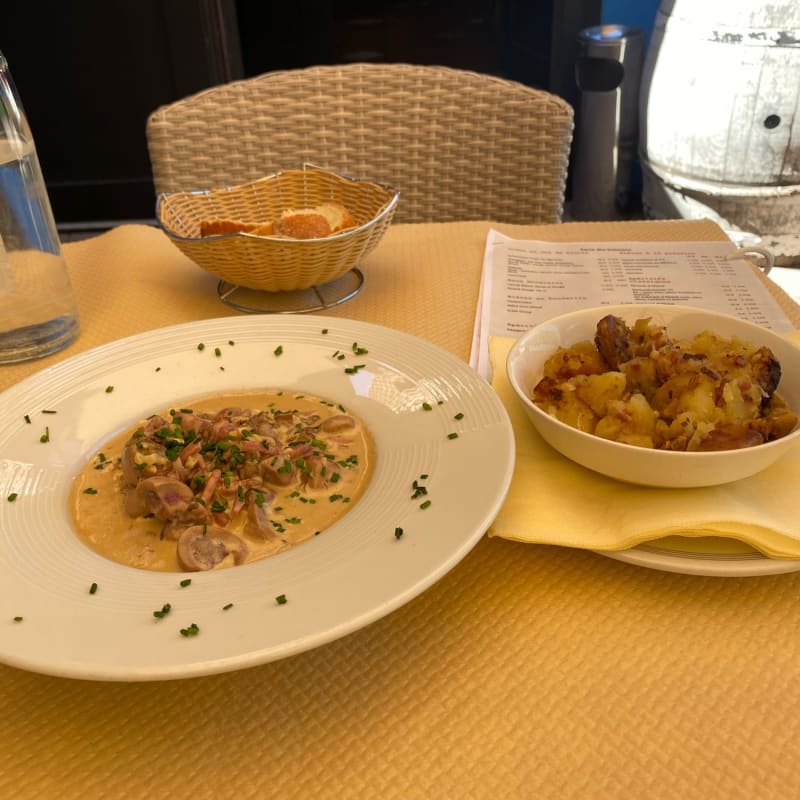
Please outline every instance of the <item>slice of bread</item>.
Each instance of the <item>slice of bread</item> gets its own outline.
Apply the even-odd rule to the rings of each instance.
[[[356,223],[349,210],[341,204],[332,202],[328,202],[315,207],[315,211],[323,215],[328,220],[332,233],[336,233],[351,227],[355,227]]]
[[[340,203],[328,202],[312,208],[286,209],[277,220],[255,223],[250,223],[239,220],[220,218],[200,220],[200,233],[202,237],[242,232],[260,236],[279,236],[298,239],[323,238],[355,226],[356,222],[347,208]]]
[[[273,235],[273,222],[257,223],[247,223],[239,220],[235,220],[219,218],[201,220],[200,225],[200,236],[203,237],[241,232],[262,236],[269,236]]]
[[[273,229],[274,235],[298,239],[324,238],[331,234],[331,227],[326,217],[314,210],[315,209],[286,209],[274,223]]]
[[[333,202],[328,202],[316,206],[312,208],[288,209],[284,211],[279,219],[275,221],[274,230],[275,235],[301,239],[312,238],[322,238],[355,226],[355,221],[347,208],[341,204]]]
[[[228,234],[238,232],[250,232],[259,227],[258,223],[246,223],[242,221],[222,218],[200,220],[200,237]]]
[[[274,222],[270,221],[258,225],[252,229],[246,232],[259,236],[270,236],[274,235]]]

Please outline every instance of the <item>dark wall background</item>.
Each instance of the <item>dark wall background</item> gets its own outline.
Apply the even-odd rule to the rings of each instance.
[[[146,117],[159,106],[218,83],[271,70],[356,61],[394,61],[439,64],[492,73],[550,90],[575,103],[573,71],[576,32],[601,20],[601,0],[299,0],[280,4],[250,0],[81,0],[71,3],[45,2],[5,6],[0,48],[8,61],[35,138],[57,222],[61,231],[101,229],[128,220],[152,220],[155,201],[145,137]]]

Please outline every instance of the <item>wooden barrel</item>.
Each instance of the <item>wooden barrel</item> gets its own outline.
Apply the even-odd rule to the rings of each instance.
[[[736,238],[749,242],[780,238],[800,253],[800,125],[797,106],[800,95],[800,2],[796,0],[661,0],[642,74],[639,153],[643,176],[643,203],[646,215],[655,218],[714,218]]]

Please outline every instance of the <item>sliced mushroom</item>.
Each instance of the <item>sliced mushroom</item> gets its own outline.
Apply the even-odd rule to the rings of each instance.
[[[196,525],[185,529],[177,540],[177,557],[182,568],[189,571],[205,571],[217,568],[231,556],[235,566],[244,563],[249,552],[245,542],[225,528],[214,525]]]
[[[167,420],[163,417],[159,415],[153,415],[148,418],[144,426],[143,430],[145,437],[150,438],[157,432],[169,426]]]
[[[229,420],[235,417],[240,417],[244,413],[242,408],[238,406],[230,406],[219,410],[214,416],[214,420],[227,419]]]
[[[232,432],[236,430],[236,424],[227,419],[223,418],[224,419],[219,419],[212,423],[208,437],[209,441],[217,443],[226,440]]]
[[[125,500],[126,511],[131,516],[137,517],[151,515],[163,520],[170,520],[176,518],[187,510],[194,497],[192,490],[185,484],[176,479],[163,476],[155,476],[140,481],[134,490],[127,492]]]
[[[272,438],[275,438],[277,434],[274,429],[272,418],[268,413],[261,411],[252,417],[249,424],[252,430],[259,435]]]
[[[347,430],[354,429],[356,424],[354,418],[348,415],[339,414],[326,418],[320,425],[320,430],[330,433],[340,432]]]
[[[310,442],[301,442],[290,449],[289,457],[293,460],[301,458],[305,458],[313,454],[314,448]]]
[[[332,466],[328,459],[318,456],[312,456],[304,460],[307,468],[302,475],[301,480],[304,486],[310,489],[323,489],[327,487],[329,483],[330,475],[332,471]]]
[[[192,432],[197,436],[201,434],[210,426],[211,422],[202,416],[191,413],[185,413],[181,412],[180,426],[184,434]]]
[[[269,519],[268,508],[275,496],[270,490],[261,491],[260,495],[252,494],[248,497],[247,510],[247,521],[244,529],[244,533],[254,539],[264,541],[276,539],[277,535]],[[260,502],[256,502],[259,496],[264,499]]]
[[[173,541],[177,541],[181,533],[189,526],[208,523],[211,518],[211,513],[203,504],[196,502],[192,502],[185,511],[180,514],[175,518],[164,522],[160,532],[160,538]]]
[[[267,461],[262,462],[260,466],[261,476],[265,482],[273,485],[282,486],[287,486],[291,484],[295,478],[296,469],[292,461],[281,454]]]
[[[135,486],[140,476],[139,472],[136,467],[135,456],[135,444],[130,440],[123,448],[121,456],[121,463],[123,476],[127,485],[131,487]]]

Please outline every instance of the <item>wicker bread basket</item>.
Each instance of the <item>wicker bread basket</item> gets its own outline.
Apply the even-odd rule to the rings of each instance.
[[[325,284],[345,274],[376,246],[390,224],[398,202],[399,192],[378,183],[348,177],[310,165],[295,169],[288,169],[248,183],[220,189],[160,194],[155,212],[159,223],[172,242],[187,256],[202,268],[235,285],[269,292],[292,291]],[[200,237],[200,220],[220,218],[260,223],[275,220],[285,209],[313,207],[326,202],[338,202],[346,207],[356,222],[355,227],[324,238],[298,239],[237,233]]]

